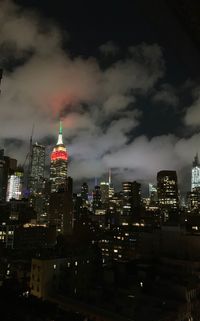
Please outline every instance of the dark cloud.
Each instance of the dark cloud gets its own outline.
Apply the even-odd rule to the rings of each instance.
[[[118,54],[120,49],[119,48],[114,42],[110,41],[108,41],[108,42],[104,44],[99,47],[100,52],[104,54],[105,55],[114,55]]]
[[[179,101],[179,99],[174,89],[171,85],[167,84],[162,84],[160,90],[156,91],[154,96],[153,97],[152,96],[153,102],[162,103],[166,104],[170,106],[175,107],[178,105]]]

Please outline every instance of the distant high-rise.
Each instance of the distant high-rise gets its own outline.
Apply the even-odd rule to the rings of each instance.
[[[6,201],[7,196],[7,192],[8,182],[9,175],[14,174],[14,172],[17,168],[17,160],[15,159],[13,159],[7,156],[4,156],[4,149],[0,150],[0,201]]]
[[[32,145],[31,156],[31,161],[30,176],[29,181],[30,193],[32,194],[38,193],[38,189],[42,188],[41,187],[42,182],[44,178],[45,164],[45,146],[41,145],[36,142],[36,143]]]
[[[164,170],[157,173],[157,189],[159,206],[161,209],[172,210],[177,210],[179,206],[179,200],[178,189],[177,176],[176,171]]]
[[[101,198],[101,191],[100,186],[97,185],[93,191],[93,209],[94,213],[97,209],[101,209],[102,205]]]
[[[136,181],[132,182],[123,182],[123,215],[128,216],[133,216],[131,215],[137,216],[139,213],[141,206],[142,202],[141,201],[141,184]]]
[[[104,205],[108,203],[109,199],[109,183],[107,182],[101,182],[100,185],[101,197],[101,201],[103,205],[104,203]]]
[[[45,191],[45,180],[44,176],[45,168],[45,146],[41,145],[36,142],[35,144],[32,144],[32,139],[31,137],[30,156],[30,164],[28,184],[30,192],[30,196],[29,201],[30,206],[33,207],[37,214],[37,218],[38,222],[43,222],[43,218],[45,217],[45,195],[44,197]]]
[[[6,197],[6,190],[7,182],[5,170],[5,165],[4,154],[4,150],[2,150],[4,149],[0,150],[0,201],[5,201]]]
[[[88,201],[88,184],[84,182],[81,187],[81,197],[83,201],[83,203],[87,203]]]
[[[200,205],[200,189],[198,188],[196,188],[192,191],[187,193],[187,204],[188,210],[192,211],[193,212],[199,213]]]
[[[132,182],[123,182],[122,187],[123,185],[123,215],[128,216],[130,216],[132,214],[133,204],[133,197]]]
[[[12,199],[20,200],[22,197],[22,188],[23,170],[21,169],[17,169],[13,174],[9,175],[8,179],[7,192],[6,197],[6,201],[10,201]]]
[[[194,158],[192,169],[191,187],[191,191],[193,191],[195,189],[200,187],[200,165],[198,155],[197,153],[196,156]]]
[[[108,181],[109,185],[109,198],[113,198],[112,197],[114,194],[114,187],[112,183],[112,173],[110,168],[109,170],[109,183]]]
[[[137,213],[141,207],[142,202],[141,197],[141,184],[136,181],[135,180],[132,184],[133,201],[133,210],[134,214],[139,214]]]
[[[158,200],[157,193],[157,187],[151,183],[149,183],[149,191],[150,205],[156,205]]]
[[[73,193],[73,182],[71,177],[68,177],[65,181],[65,186],[57,191],[50,194],[49,215],[49,221],[51,225],[55,225],[56,227],[57,234],[60,234],[69,235],[72,233],[73,225],[73,201],[72,197]]]
[[[50,177],[51,185],[51,192],[56,192],[65,187],[67,176],[68,158],[68,154],[65,145],[63,144],[62,129],[62,124],[60,121],[60,126],[57,144],[55,146],[52,153],[51,154]]]

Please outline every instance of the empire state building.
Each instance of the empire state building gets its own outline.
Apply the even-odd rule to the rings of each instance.
[[[65,145],[63,144],[62,129],[62,123],[60,120],[60,125],[57,144],[55,146],[51,154],[50,176],[51,188],[51,192],[56,192],[60,190],[61,189],[65,188],[67,176],[68,158],[68,154]]]

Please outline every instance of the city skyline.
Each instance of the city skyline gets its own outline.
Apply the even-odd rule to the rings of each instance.
[[[102,1],[0,0],[0,250],[0,299],[2,304],[1,315],[3,321],[173,321],[200,321],[200,96],[200,0],[138,0],[130,1],[116,0]]]
[[[65,5],[63,1],[54,13],[51,6],[46,1],[41,5],[36,1],[32,1],[29,6],[22,1],[3,1],[0,20],[4,26],[1,31],[1,66],[4,70],[1,88],[0,102],[2,107],[0,111],[1,124],[0,129],[1,145],[11,157],[16,157],[22,165],[27,153],[32,124],[35,123],[35,140],[49,147],[53,145],[58,119],[63,118],[64,138],[67,143],[70,155],[69,171],[71,176],[82,181],[105,175],[108,169],[112,167],[116,182],[129,179],[147,182],[155,181],[156,172],[164,169],[177,170],[182,190],[187,191],[190,185],[190,170],[193,157],[199,150],[200,143],[198,107],[199,109],[198,48],[188,37],[187,31],[181,26],[181,22],[172,16],[170,4],[168,4],[163,18],[165,23],[170,16],[171,27],[162,25],[157,35],[153,33],[155,26],[141,16],[143,27],[131,40],[130,28],[141,24],[137,19],[124,22],[129,10],[122,9],[122,20],[117,23],[121,5],[113,14],[114,24],[105,21],[114,31],[109,35],[103,26],[101,38],[98,23],[102,11],[99,11],[96,27],[98,31],[93,45],[88,37],[93,37],[88,31],[89,20],[82,31],[86,49],[77,45],[81,40],[79,33],[70,32],[72,23],[69,17],[65,22],[63,15]],[[179,37],[183,40],[182,45],[187,54],[185,57],[174,40]],[[166,28],[174,28],[175,35],[171,34],[171,38],[166,37]],[[119,27],[126,36],[123,43],[121,33],[117,41],[117,31]],[[171,55],[174,44],[177,50],[175,58]],[[159,10],[165,3],[156,1]],[[195,62],[196,70],[191,62],[190,54]],[[158,15],[154,11],[153,16],[158,20]],[[84,18],[78,15],[81,24]],[[135,7],[141,7],[136,1]],[[150,28],[145,38],[148,27]]]
[[[35,142],[31,135],[30,141],[33,159],[33,160],[29,162],[33,162],[33,168],[30,169],[31,164],[32,163],[28,164],[28,158],[29,152],[25,155],[24,160],[24,165],[23,170],[25,170],[25,176],[29,177],[30,176],[29,180],[31,185],[37,183],[31,182],[32,179],[30,171],[36,171],[33,176],[38,176],[37,179],[38,183],[40,179],[49,178],[49,176],[51,181],[52,161],[59,159],[59,153],[66,153],[66,157],[64,154],[60,156],[64,161],[67,161],[67,165],[68,169],[64,169],[63,176],[65,171],[69,173],[69,176],[72,176],[70,172],[70,156],[65,147],[63,141],[63,134],[62,121],[60,120],[57,124],[57,129],[59,125],[59,132],[57,140],[57,144],[52,144],[48,146],[42,145],[36,141]],[[94,185],[100,185],[103,181],[109,183],[110,179],[111,171],[112,173],[112,184],[114,180],[116,190],[121,190],[123,182],[128,181],[135,181],[134,177],[126,177],[126,179],[121,178],[121,180],[115,179],[115,174],[117,169],[109,168],[99,177],[95,176],[89,179],[85,179],[77,178],[75,182],[75,190],[80,191],[81,182],[88,182],[91,190]],[[180,182],[180,177],[179,180],[179,190],[184,194],[190,190],[194,189],[194,185],[193,181],[197,180],[196,181],[196,186],[199,187],[199,175],[200,167],[198,157],[198,153],[193,154],[193,160],[188,168],[189,168],[189,173],[187,173],[188,179],[188,189],[184,189]],[[148,190],[149,184],[156,183],[156,176],[159,171],[158,169],[155,173],[152,173],[152,180],[138,178],[137,180],[142,183],[142,190],[144,195],[148,195]],[[170,168],[163,168],[160,170],[173,170]],[[37,152],[38,149],[43,150],[41,156],[39,151]],[[61,148],[64,152],[57,151],[60,147],[61,145]],[[23,166],[20,162],[18,166]],[[13,153],[12,157],[16,158]],[[58,164],[58,168],[60,168],[60,164]],[[46,152],[47,148],[49,150]],[[10,157],[11,155],[6,155]],[[39,171],[39,174],[36,172]]]

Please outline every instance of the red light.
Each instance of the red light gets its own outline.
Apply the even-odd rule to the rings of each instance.
[[[52,151],[51,158],[52,161],[60,159],[66,160],[68,159],[68,155],[67,152],[63,151],[54,151],[53,153]]]

